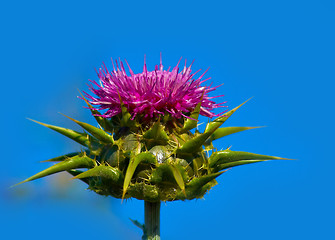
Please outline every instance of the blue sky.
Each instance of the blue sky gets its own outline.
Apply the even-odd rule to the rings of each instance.
[[[333,98],[335,74],[335,36],[334,32],[335,8],[333,1],[209,1],[54,1],[9,1],[1,3],[0,11],[1,87],[2,104],[1,125],[2,167],[0,171],[0,204],[2,235],[14,239],[30,238],[41,239],[77,238],[86,239],[140,239],[141,233],[127,218],[143,221],[143,202],[135,200],[124,202],[95,195],[78,182],[70,181],[67,175],[57,175],[20,186],[14,189],[8,187],[45,168],[48,164],[39,162],[74,150],[80,147],[56,133],[28,121],[26,117],[71,128],[77,128],[59,112],[90,123],[95,123],[78,96],[77,89],[87,90],[88,79],[97,79],[94,69],[104,62],[111,67],[110,58],[126,58],[135,72],[141,71],[145,53],[149,70],[159,63],[159,54],[162,53],[164,67],[174,66],[181,56],[195,62],[192,69],[210,69],[207,74],[215,86],[224,83],[214,94],[223,94],[230,109],[249,98],[254,97],[226,122],[226,126],[268,126],[263,128],[237,134],[216,142],[218,149],[232,146],[231,150],[240,150],[292,158],[298,160],[270,162],[234,168],[220,177],[216,186],[202,200],[162,204],[161,239],[194,239],[215,238],[235,240],[244,239],[333,239],[335,235],[333,229],[335,212],[333,138]]]

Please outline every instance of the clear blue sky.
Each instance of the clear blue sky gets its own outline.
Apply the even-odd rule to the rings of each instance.
[[[226,239],[233,240],[256,239],[334,239],[334,166],[334,125],[335,36],[334,32],[335,8],[333,1],[286,1],[241,1],[207,1],[5,1],[0,5],[0,65],[2,108],[0,122],[1,129],[2,165],[0,169],[0,223],[4,239],[93,239],[140,239],[141,231],[129,222],[128,217],[143,221],[143,203],[136,200],[124,202],[98,196],[85,189],[85,185],[70,180],[66,174],[35,181],[13,189],[7,187],[45,168],[48,164],[39,162],[71,151],[80,147],[58,134],[29,121],[27,117],[64,127],[77,128],[58,111],[84,121],[94,123],[82,101],[78,99],[78,89],[87,90],[88,79],[96,79],[94,68],[100,66],[103,61],[110,66],[110,57],[127,59],[135,72],[141,71],[145,53],[150,70],[159,62],[159,54],[162,52],[164,67],[175,65],[181,56],[195,61],[193,69],[210,69],[205,76],[211,77],[214,85],[224,84],[215,94],[223,94],[230,109],[249,98],[254,97],[227,122],[225,126],[268,126],[263,128],[233,135],[215,143],[219,149],[232,146],[232,150],[239,150],[298,159],[294,161],[269,162],[235,168],[220,176],[217,184],[203,200],[162,204],[162,239]]]

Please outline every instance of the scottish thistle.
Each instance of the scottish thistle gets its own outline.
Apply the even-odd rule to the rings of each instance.
[[[83,128],[83,133],[43,123],[37,122],[70,138],[83,146],[82,150],[48,160],[50,162],[59,162],[22,182],[27,182],[59,172],[66,171],[74,177],[87,183],[89,189],[99,194],[122,199],[135,198],[145,201],[145,224],[134,223],[144,229],[144,239],[159,239],[159,210],[161,201],[191,200],[197,198],[202,198],[207,191],[217,184],[216,178],[229,169],[236,166],[269,160],[282,158],[232,150],[228,149],[218,151],[213,145],[213,141],[231,134],[251,129],[256,127],[221,127],[225,122],[242,104],[229,111],[218,114],[213,113],[214,109],[222,107],[224,103],[216,104],[208,94],[218,87],[203,86],[207,79],[203,79],[204,73],[195,79],[195,73],[191,73],[191,66],[187,67],[185,63],[183,70],[179,71],[178,65],[172,69],[163,70],[162,62],[152,71],[148,71],[145,62],[142,74],[134,74],[128,64],[129,74],[127,74],[122,62],[116,63],[111,72],[104,66],[97,72],[100,82],[92,81],[90,88],[92,95],[87,93],[81,96],[97,121],[97,125],[93,126],[68,117]],[[199,114],[214,119],[207,123],[203,133],[197,130]]]

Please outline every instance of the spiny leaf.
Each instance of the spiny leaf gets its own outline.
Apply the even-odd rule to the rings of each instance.
[[[40,162],[60,162],[72,157],[73,157],[80,154],[82,152],[74,152],[72,153],[71,153],[60,156],[46,160]]]
[[[159,145],[164,145],[167,143],[168,139],[167,133],[164,131],[163,127],[160,123],[160,120],[156,121],[153,126],[143,134],[143,138],[145,139],[152,140],[157,144],[154,145],[161,144]]]
[[[209,159],[209,165],[211,168],[221,164],[229,163],[242,160],[283,160],[287,158],[276,157],[274,156],[263,155],[246,152],[236,151],[226,150],[222,150],[224,151],[219,151],[212,154],[212,155]]]
[[[194,197],[198,198],[203,198],[203,197],[206,193],[207,192],[213,187],[218,184],[218,183],[215,179],[211,181],[206,184],[199,189],[198,192],[197,196]]]
[[[116,168],[108,166],[102,165],[100,165],[83,172],[73,178],[76,179],[91,177],[99,177],[107,179],[111,181],[116,184],[118,184],[123,181],[122,173]]]
[[[195,190],[195,189],[199,189],[206,184],[219,176],[226,171],[222,171],[224,172],[219,172],[202,176],[200,177],[196,177],[191,180],[187,185],[186,183],[186,189]]]
[[[183,179],[182,175],[179,169],[178,167],[177,169],[177,166],[170,164],[172,165],[169,165],[174,178],[176,182],[180,188],[183,192],[186,197],[185,187],[185,183]]]
[[[164,177],[166,177],[166,173],[170,173],[171,171],[169,167],[169,164],[166,163],[162,163],[157,166],[157,168],[155,168],[150,176],[150,182],[155,184],[159,183],[159,184],[166,180]]]
[[[212,143],[212,141],[216,140],[225,136],[236,133],[242,131],[248,130],[256,128],[262,128],[260,127],[225,127],[223,128],[219,128],[206,140],[204,144],[205,150],[212,150],[214,147]]]
[[[143,162],[147,163],[156,164],[157,162],[156,158],[155,157],[152,153],[147,152],[143,152],[133,157],[131,157],[126,173],[123,188],[123,192],[122,199],[123,199],[126,193],[128,187],[131,181],[131,179],[139,163]]]
[[[248,99],[248,100],[226,113],[222,116],[217,118],[214,120],[210,122],[206,125],[206,128],[204,133],[210,132],[212,133],[222,125],[233,113],[248,101],[251,99]]]
[[[211,122],[207,124],[205,131],[205,132],[192,138],[184,143],[181,147],[181,148],[177,149],[177,154],[184,154],[182,153],[190,154],[198,151],[201,147],[214,132],[232,115],[238,108],[242,106],[245,102],[240,105],[227,113],[223,116],[218,118]]]
[[[90,133],[96,138],[106,143],[114,143],[114,139],[113,139],[112,135],[111,135],[107,133],[103,130],[99,128],[93,126],[87,123],[81,122],[63,114],[61,114],[73,121],[79,125],[88,132]]]
[[[214,132],[211,136],[206,142],[208,141],[209,142],[213,141],[226,136],[229,135],[243,131],[258,128],[262,128],[260,127],[225,127],[223,128],[219,128],[215,131]]]
[[[177,154],[181,154],[185,153],[188,154],[198,152],[201,147],[210,136],[212,134],[211,132],[207,132],[194,137],[195,138],[192,138],[187,141],[178,149],[176,151]]]
[[[91,168],[95,166],[95,161],[84,154],[85,155],[80,156],[76,156],[63,161],[56,164],[42,171],[23,181],[17,184],[15,185],[17,185],[30,181],[34,180],[63,171],[67,171],[78,168]]]
[[[186,186],[187,199],[199,198],[203,196],[203,194],[207,191],[207,187],[204,187],[219,176],[226,171],[222,171],[224,172],[219,172],[211,174],[193,178]],[[211,184],[214,185],[216,184]]]
[[[266,161],[268,160],[239,160],[237,161],[231,162],[220,164],[216,166],[215,167],[216,171],[220,171],[224,169],[231,168],[233,167],[247,164],[261,162]]]
[[[37,123],[49,128],[71,139],[86,147],[90,148],[92,145],[93,143],[98,144],[91,136],[85,133],[81,133],[73,130],[60,127],[48,124],[47,124],[34,120],[27,118],[30,120]]]
[[[100,126],[104,129],[109,132],[113,132],[114,129],[113,126],[109,120],[103,117],[101,117],[101,113],[93,108],[93,107],[87,100],[79,90],[79,92],[82,98],[86,103],[87,104],[89,109],[90,109],[92,114]]]
[[[187,197],[188,198],[185,198],[190,200],[196,198],[202,198],[205,193],[208,190],[213,186],[217,184],[216,183],[215,179],[223,173],[226,171],[222,171],[224,172],[219,172],[207,175],[204,175],[200,177],[194,177],[190,182],[186,184],[185,188]],[[180,199],[185,199],[183,194],[181,192],[177,193],[177,198]]]

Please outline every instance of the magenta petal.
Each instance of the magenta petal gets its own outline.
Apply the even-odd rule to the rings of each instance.
[[[97,88],[93,88],[93,85],[89,86],[91,91],[98,97],[91,96],[85,93],[92,105],[98,105],[98,110],[107,110],[101,117],[110,118],[121,113],[121,105],[120,98],[133,118],[140,115],[144,118],[156,118],[160,115],[169,114],[175,118],[185,117],[188,113],[192,112],[202,97],[202,105],[200,114],[209,117],[219,116],[211,111],[222,106],[223,102],[218,104],[210,100],[217,97],[209,97],[208,93],[215,90],[218,87],[204,86],[199,85],[205,81],[201,80],[208,69],[198,78],[193,79],[194,75],[201,70],[199,70],[192,74],[191,69],[192,64],[188,67],[185,66],[180,73],[178,66],[180,59],[176,67],[171,70],[170,66],[167,70],[163,70],[163,66],[161,62],[156,66],[154,71],[148,71],[145,63],[142,72],[135,75],[126,61],[131,76],[127,76],[123,63],[116,61],[116,70],[113,63],[113,71],[109,72],[105,64],[97,72],[99,78],[99,82],[90,80]]]

